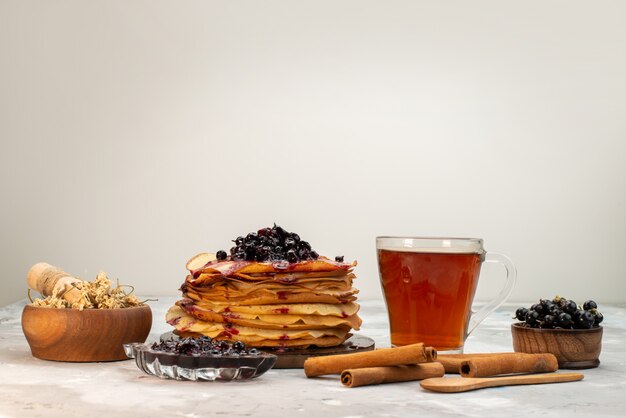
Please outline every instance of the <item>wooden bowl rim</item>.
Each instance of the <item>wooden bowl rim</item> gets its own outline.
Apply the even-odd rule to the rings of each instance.
[[[512,323],[510,328],[514,331],[519,330],[519,331],[524,330],[523,331],[539,333],[556,334],[568,333],[568,334],[601,332],[602,328],[602,325],[595,326],[591,328],[587,329],[560,329],[538,328],[534,328],[522,326],[523,322]]]
[[[133,306],[122,308],[99,309],[95,308],[88,308],[81,310],[74,308],[59,308],[38,306],[34,306],[30,304],[26,304],[23,310],[48,310],[52,312],[61,313],[76,313],[80,314],[87,313],[97,315],[102,315],[106,313],[125,311],[129,312],[133,310],[144,310],[146,309],[151,310],[149,305],[145,304],[140,306]],[[102,312],[101,314],[94,312]]]
[[[82,310],[71,308],[61,308],[45,307],[26,305],[22,313],[22,318],[34,316],[35,317],[44,315],[54,321],[60,322],[64,322],[91,318],[91,320],[105,323],[111,321],[116,321],[122,318],[127,318],[143,322],[150,322],[153,315],[149,305],[137,306],[124,308],[98,309],[91,308]],[[22,320],[22,328],[25,324]]]

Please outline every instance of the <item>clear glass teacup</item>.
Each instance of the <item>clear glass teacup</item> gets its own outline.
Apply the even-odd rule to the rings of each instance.
[[[434,347],[440,352],[461,353],[467,336],[492,312],[508,299],[516,280],[516,270],[511,260],[502,254],[488,253],[483,249],[483,240],[475,238],[432,238],[380,236],[376,238],[376,244],[381,285],[388,311],[392,346],[398,346],[421,342]],[[473,314],[471,310],[483,261],[503,264],[506,271],[506,283],[496,298]]]

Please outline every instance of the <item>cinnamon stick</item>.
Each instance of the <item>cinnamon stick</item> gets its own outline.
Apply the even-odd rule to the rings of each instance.
[[[550,353],[532,354],[518,355],[522,353],[515,353],[515,355],[484,357],[479,357],[467,360],[462,363],[460,369],[461,376],[466,377],[484,377],[520,373],[530,373],[553,372],[558,370],[558,362],[556,357]]]
[[[513,352],[498,352],[494,353],[470,353],[448,354],[440,354],[440,356],[444,358],[457,359],[466,359],[469,357],[475,358],[478,357],[486,357],[495,355],[508,354],[516,354]]]
[[[306,360],[304,364],[304,370],[307,377],[312,377],[330,374],[338,374],[345,370],[350,369],[385,366],[393,366],[423,363],[435,360],[437,356],[436,350],[431,347],[425,347],[423,343],[420,343],[399,347],[379,349],[372,351],[349,354],[325,356],[311,357]]]
[[[473,354],[441,354],[437,356],[437,362],[441,363],[444,367],[446,373],[451,374],[460,374],[460,368],[463,362],[472,358],[484,357],[501,354],[510,354],[508,353],[477,353]]]
[[[434,362],[423,363],[412,365],[390,366],[362,368],[344,370],[341,374],[341,380],[342,384],[348,387],[355,387],[385,383],[400,382],[420,380],[433,377],[442,377],[444,374],[444,367],[440,363]]]
[[[438,356],[436,361],[441,363],[444,367],[446,373],[453,374],[463,374],[461,370],[465,363],[471,361],[475,361],[473,366],[466,364],[467,373],[472,373],[466,376],[491,376],[499,374],[522,373],[532,373],[542,371],[557,371],[558,365],[552,357],[542,354],[535,354],[512,352],[502,352],[500,353],[447,354],[443,354]]]

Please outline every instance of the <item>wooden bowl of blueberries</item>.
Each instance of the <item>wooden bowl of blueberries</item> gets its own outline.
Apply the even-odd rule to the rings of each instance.
[[[599,367],[603,329],[601,325],[604,318],[594,300],[589,300],[579,306],[575,301],[557,296],[553,299],[543,299],[529,308],[521,307],[516,310],[515,317],[519,322],[512,324],[511,327],[514,351],[529,353],[552,353],[557,357],[559,368],[568,369],[583,369]]]

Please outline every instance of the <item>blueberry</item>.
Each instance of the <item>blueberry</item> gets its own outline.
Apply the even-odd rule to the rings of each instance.
[[[273,247],[276,246],[279,246],[281,242],[278,238],[274,237],[270,237],[268,240],[267,244]]]
[[[592,313],[588,311],[584,311],[582,315],[580,317],[577,323],[577,324],[579,328],[588,329],[592,327],[594,325],[595,321],[595,317]]]
[[[270,236],[272,232],[271,228],[261,228],[263,229],[259,229],[257,233],[259,237],[270,237]]]
[[[576,303],[572,300],[571,300],[567,302],[564,308],[562,308],[564,311],[570,314],[574,314],[577,311],[578,307]]]
[[[573,321],[575,324],[577,323],[584,312],[582,309],[577,309],[572,316]]]
[[[524,321],[526,320],[526,316],[529,311],[528,309],[524,307],[521,307],[517,309],[515,313],[515,318],[519,320],[520,321]]]
[[[230,345],[227,341],[223,340],[222,340],[220,341],[219,341],[215,344],[216,348],[217,348],[223,351],[227,351],[230,349]]]
[[[245,345],[244,343],[240,341],[237,341],[232,344],[232,349],[237,352],[240,352],[245,349]]]
[[[249,261],[254,261],[256,258],[256,251],[253,247],[252,249],[248,249],[244,251],[244,260]]]
[[[267,246],[271,248],[272,248],[278,244],[278,240],[276,240],[272,238],[264,238],[260,244],[262,246]]]
[[[309,243],[301,240],[301,238],[298,234],[289,232],[274,223],[273,227],[262,228],[255,232],[250,232],[244,237],[240,236],[234,240],[236,245],[230,249],[230,255],[232,260],[242,260],[263,262],[268,260],[275,261],[285,260],[294,263],[303,260],[319,259],[319,254],[315,251],[313,251]],[[221,253],[219,257],[224,257]],[[227,255],[224,259],[228,259]]]
[[[275,261],[284,260],[285,258],[283,254],[282,253],[278,253],[272,252],[270,255],[269,259],[273,261]]]
[[[219,250],[216,254],[216,258],[221,261],[226,260],[227,256],[227,253],[225,251],[221,250]]]
[[[263,246],[258,252],[263,258],[263,260],[267,260],[270,256],[272,252],[272,247],[268,246]]]
[[[281,239],[286,235],[286,231],[281,227],[274,224],[273,231],[274,235],[280,238]]]
[[[596,312],[594,325],[599,325],[603,320],[603,314],[599,312]]]
[[[562,328],[570,328],[573,323],[572,321],[572,317],[570,314],[566,313],[560,313],[557,319],[558,323],[558,325]]]
[[[295,263],[298,261],[298,257],[295,251],[295,250],[292,249],[287,251],[286,256],[287,261],[288,261],[291,263]]]
[[[558,309],[558,308],[553,302],[548,300],[544,300],[543,302],[542,300],[542,306],[544,307],[544,311],[547,313],[552,312],[556,309]]]
[[[530,310],[527,314],[525,318],[526,323],[532,327],[538,325],[539,313],[534,310]]]
[[[586,310],[597,309],[597,305],[595,301],[591,300],[586,300],[583,305],[583,309]]]
[[[547,299],[540,299],[540,304],[544,306],[545,307],[547,307],[548,303],[551,303],[551,301]]]
[[[336,262],[344,262],[344,256],[336,256],[335,259]]]
[[[543,319],[541,326],[543,328],[554,328],[556,319],[554,316],[550,315],[546,315]]]

